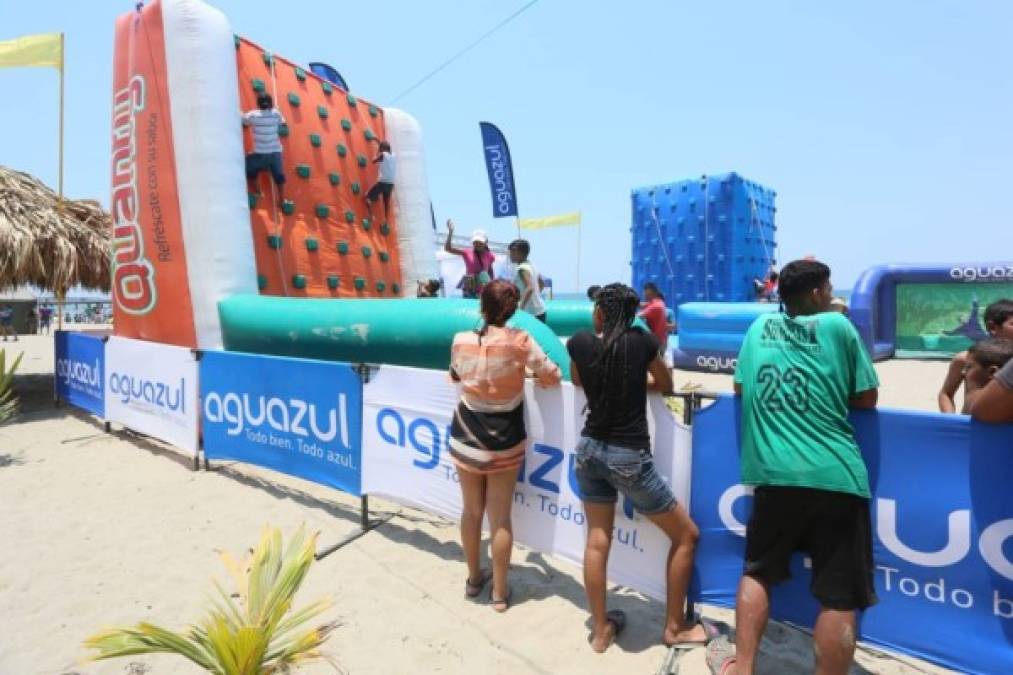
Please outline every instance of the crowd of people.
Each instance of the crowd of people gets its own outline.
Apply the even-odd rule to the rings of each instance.
[[[789,559],[796,550],[811,557],[811,592],[821,607],[814,631],[817,673],[847,673],[855,654],[857,613],[876,603],[868,473],[847,417],[850,409],[876,407],[880,381],[857,331],[834,297],[829,266],[808,258],[790,263],[779,272],[777,292],[784,311],[763,315],[751,325],[739,354],[733,385],[741,403],[741,482],[754,488],[753,510],[746,529],[746,549],[736,603],[735,643],[701,618],[686,619],[684,605],[700,531],[654,466],[646,410],[646,392],[672,393],[674,381],[661,351],[673,326],[656,285],[646,284],[642,296],[621,283],[587,289],[594,306],[594,329],[577,333],[567,341],[572,381],[587,394],[586,420],[577,446],[575,471],[587,523],[583,581],[591,616],[589,642],[595,652],[604,652],[628,624],[623,611],[607,609],[606,574],[617,500],[621,493],[672,542],[665,563],[668,603],[659,641],[674,647],[706,646],[708,665],[719,675],[754,673],[759,645],[769,614],[771,588],[789,577]],[[511,259],[528,273],[514,281],[480,277],[491,272],[491,256],[480,246],[465,256],[484,319],[480,328],[454,336],[449,374],[462,388],[452,421],[450,451],[460,477],[463,503],[461,534],[468,572],[464,595],[476,600],[488,585],[491,608],[502,613],[510,608],[509,564],[512,542],[510,515],[517,470],[524,457],[527,436],[523,413],[525,376],[534,376],[539,387],[559,386],[560,370],[526,332],[505,325],[522,306],[537,273],[524,265],[531,248],[511,245]],[[951,369],[967,387],[965,410],[986,421],[1013,421],[1013,302],[1004,299],[985,310],[989,337],[954,359]],[[481,531],[483,517],[488,517],[491,537],[491,568],[482,566]],[[952,412],[952,381],[946,384]]]

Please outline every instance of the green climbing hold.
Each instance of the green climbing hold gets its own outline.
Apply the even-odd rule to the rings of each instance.
[[[389,261],[389,255],[388,253],[384,251],[380,251],[379,253],[378,251],[378,257],[381,262],[385,263]]]
[[[339,277],[336,275],[327,275],[327,285],[329,289],[333,290],[338,288],[339,284]]]
[[[371,256],[372,255],[372,251],[370,247],[368,246],[363,246],[361,249],[362,256],[367,258]]]
[[[290,130],[287,124],[281,124],[278,128],[278,132],[280,137],[288,137],[290,133]]]
[[[299,274],[294,274],[292,280],[293,286],[297,289],[304,289],[306,286],[306,279],[305,275]]]
[[[294,69],[295,77],[300,81],[305,81],[306,77],[305,71],[300,67],[295,67]]]
[[[349,250],[349,244],[344,241],[339,241],[337,244],[337,252],[342,255],[348,254]]]
[[[251,78],[251,84],[252,88],[257,94],[262,93],[266,91],[266,86],[263,80],[256,78]]]
[[[368,109],[369,115],[375,119],[378,115],[378,110],[375,106],[371,105],[370,105]]]
[[[315,238],[311,237],[306,237],[305,243],[307,250],[311,252],[316,252],[319,246],[318,242]]]
[[[258,195],[254,193],[248,193],[248,198],[249,208],[252,209],[255,207],[258,199]]]
[[[393,283],[391,287],[392,293],[396,295],[400,294],[400,285],[397,283]]]
[[[294,214],[295,210],[295,203],[291,200],[287,199],[283,200],[281,208],[282,212],[286,215],[290,215]]]
[[[271,249],[277,250],[282,248],[282,239],[280,235],[267,235],[267,243]]]
[[[322,142],[320,135],[312,132],[309,136],[310,142],[313,147],[320,147]]]
[[[357,101],[356,97],[351,94],[348,94],[346,98],[347,103],[351,107],[356,107],[357,103]]]
[[[322,119],[328,118],[329,114],[328,110],[325,106],[319,105],[317,107],[318,116]]]
[[[341,157],[345,157],[347,154],[347,149],[345,145],[339,143],[337,146],[337,154]]]
[[[330,96],[333,90],[333,89],[330,83],[326,81],[321,81],[321,87],[324,94]]]
[[[369,231],[371,228],[372,223],[371,222],[369,218],[363,218],[362,223],[362,227],[364,231]]]
[[[331,171],[328,175],[328,180],[332,186],[336,186],[340,184],[340,175]]]
[[[350,187],[351,187],[352,194],[357,195],[361,192],[361,188],[359,183],[357,182],[353,182]]]
[[[385,282],[381,281],[376,282],[376,290],[381,293],[385,290],[386,286]]]
[[[350,210],[346,210],[345,215],[345,219],[347,223],[353,223],[355,219],[355,214],[354,212]]]
[[[238,35],[234,34],[234,45],[236,49],[239,49],[241,43]]]
[[[352,125],[351,121],[346,118],[343,118],[340,123],[343,130],[348,131],[352,130]]]
[[[269,66],[273,66],[273,55],[267,51],[262,52],[262,58],[265,65]]]
[[[287,98],[290,105],[298,107],[300,104],[300,98],[295,92],[289,92]]]
[[[372,129],[368,128],[367,127],[364,131],[364,136],[367,141],[371,141],[375,139],[376,138]]]
[[[258,288],[262,290],[266,288],[268,284],[267,276],[258,274],[257,278]]]
[[[367,166],[368,160],[364,155],[360,154],[357,157],[357,162],[358,166],[363,168]]]
[[[325,204],[318,204],[315,209],[316,215],[320,218],[324,218],[328,217],[330,211],[330,207]]]
[[[303,164],[298,164],[296,167],[296,172],[299,177],[304,178],[309,178],[311,173],[309,165]]]
[[[390,230],[390,226],[387,222],[383,222],[385,223],[382,223],[379,230],[381,234],[385,236],[389,234]]]
[[[362,290],[366,287],[366,282],[364,278],[360,277],[356,277],[354,281],[354,285],[357,290]]]

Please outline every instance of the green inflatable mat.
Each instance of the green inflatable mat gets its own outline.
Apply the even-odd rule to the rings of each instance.
[[[569,337],[581,330],[593,330],[593,303],[586,300],[554,300],[545,302],[547,323],[558,336]]]
[[[428,299],[336,299],[292,298],[252,295],[236,295],[218,302],[225,350],[353,363],[386,364],[445,370],[449,368],[450,349],[455,333],[477,329],[482,324],[476,300],[434,298]],[[569,380],[569,357],[557,334],[549,327],[522,311],[518,311],[507,325],[528,331],[546,353],[562,370],[564,378]]]

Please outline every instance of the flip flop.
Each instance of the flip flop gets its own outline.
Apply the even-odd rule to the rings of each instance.
[[[679,650],[689,650],[701,647],[705,647],[715,640],[723,635],[719,628],[714,624],[708,620],[702,617],[697,617],[695,623],[704,629],[705,636],[703,640],[693,640],[681,641],[673,643],[665,643],[666,647]]]
[[[735,663],[735,649],[726,636],[714,640],[707,646],[706,661],[708,667],[713,675],[723,675],[731,665]]]
[[[492,572],[488,569],[482,569],[479,582],[474,583],[469,579],[466,580],[465,593],[465,597],[472,599],[477,598],[488,583],[492,577]]]
[[[512,587],[509,587],[506,597],[502,599],[495,599],[490,592],[490,603],[495,611],[499,613],[504,613],[509,609],[512,596]]]

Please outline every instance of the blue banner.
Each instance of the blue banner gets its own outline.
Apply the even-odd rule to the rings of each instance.
[[[104,395],[105,343],[102,337],[64,331],[57,331],[54,338],[55,350],[55,389],[56,397],[70,404],[88,411],[99,417],[105,417]]]
[[[1013,491],[1013,425],[984,425],[963,416],[881,410],[853,412],[852,422],[870,474],[876,588],[880,603],[866,611],[860,621],[860,639],[972,673],[1013,672]],[[738,403],[731,397],[724,397],[694,416],[691,514],[701,530],[692,593],[696,601],[733,607],[736,587],[742,571],[745,525],[749,518],[751,489],[739,484]],[[804,557],[797,555],[792,568],[792,579],[774,589],[771,617],[811,626],[819,608],[808,592],[809,574]]]
[[[348,85],[338,71],[330,65],[319,62],[311,62],[309,66],[312,73],[333,84],[345,91],[349,91]]]
[[[518,215],[517,198],[511,159],[508,145],[501,131],[493,124],[486,122],[480,122],[484,154],[492,196],[493,206],[493,217],[498,218]]]
[[[336,488],[354,495],[361,495],[362,383],[348,364],[225,352],[204,352],[200,362],[200,380],[205,458],[236,460],[265,467]]]

